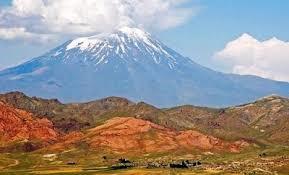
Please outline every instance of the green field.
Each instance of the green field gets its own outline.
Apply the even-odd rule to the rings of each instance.
[[[216,175],[231,174],[244,174],[248,175],[261,174],[259,175],[274,174],[289,175],[289,149],[286,147],[274,147],[270,148],[252,148],[241,153],[236,154],[228,153],[210,153],[212,152],[186,154],[182,153],[158,154],[148,154],[141,157],[133,156],[115,155],[107,153],[95,152],[90,152],[82,150],[69,150],[65,152],[57,153],[44,154],[40,152],[26,153],[0,154],[0,175],[8,175],[19,174],[23,175],[34,174],[56,174],[78,175],[107,174],[134,175],[167,174],[171,175],[178,174],[192,174],[212,174]],[[171,162],[181,161],[182,160],[200,160],[203,165],[186,169],[173,169],[168,167],[162,168],[146,168],[146,162],[165,162],[169,164]],[[113,170],[110,168],[118,159],[125,157],[138,165],[134,168],[121,170]],[[74,161],[77,165],[66,165],[70,161]],[[103,155],[106,157],[104,161]]]

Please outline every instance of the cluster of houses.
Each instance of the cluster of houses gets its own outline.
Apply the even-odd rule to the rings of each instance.
[[[146,166],[148,168],[171,168],[186,169],[194,167],[197,167],[202,165],[203,164],[199,161],[183,160],[184,161],[169,163],[159,163],[155,162],[147,163]],[[128,168],[137,167],[137,165],[130,161],[126,159],[119,159],[117,164],[112,166],[112,169],[124,169]]]
[[[171,168],[182,169],[186,169],[194,167],[198,167],[202,165],[203,164],[199,161],[189,160],[182,160],[182,161],[170,163],[159,163],[155,162],[147,163],[146,166],[148,168]],[[118,159],[117,163],[111,166],[110,168],[114,170],[121,169],[125,169],[129,168],[138,167],[138,165],[129,160],[124,158],[119,158],[121,159]],[[77,163],[73,161],[69,161],[71,162],[67,162],[67,165],[76,165]],[[105,157],[103,157],[103,159],[108,159]]]

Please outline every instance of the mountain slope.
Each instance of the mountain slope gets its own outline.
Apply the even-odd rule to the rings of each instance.
[[[32,113],[38,117],[41,118],[45,117],[52,121],[55,127],[59,130],[63,132],[77,131],[95,126],[98,120],[103,120],[99,117],[106,112],[109,111],[124,109],[134,104],[134,103],[122,98],[112,97],[91,102],[82,104],[78,103],[70,104],[61,104],[57,99],[48,100],[35,97],[29,97],[22,93],[18,92],[12,92],[5,94],[0,94],[0,100],[16,108],[22,109]]]
[[[113,117],[96,127],[80,132],[74,132],[66,134],[60,134],[54,130],[53,124],[45,118],[39,119],[32,114],[22,110],[11,107],[0,101],[0,152],[23,151],[33,151],[41,148],[44,146],[51,150],[58,150],[67,149],[70,147],[77,147],[80,145],[86,144],[90,147],[88,149],[97,150],[103,149],[110,152],[130,154],[134,152],[139,154],[144,153],[152,153],[182,150],[191,151],[195,149],[201,150],[220,151],[238,152],[249,144],[242,141],[233,142],[229,143],[217,138],[200,133],[192,130],[180,131],[172,130],[145,120],[127,117]]]
[[[288,145],[289,133],[288,135],[289,109],[289,99],[278,96],[269,96],[267,97],[261,98],[254,102],[232,107],[217,110],[206,108],[201,108],[193,106],[183,106],[167,109],[164,112],[179,119],[179,121],[187,121],[179,124],[183,126],[187,126],[191,125],[192,128],[204,133],[227,140],[233,140],[242,138],[266,145],[275,144]]]
[[[52,98],[57,98],[64,102],[85,101],[111,96],[119,96],[126,97],[135,101],[144,101],[154,105],[164,107],[185,104],[190,104],[210,106],[224,106],[244,103],[273,93],[281,95],[287,96],[289,91],[289,84],[287,83],[268,80],[252,76],[243,76],[219,73],[204,67],[181,55],[169,48],[159,41],[154,39],[150,34],[135,28],[123,28],[113,33],[103,34],[90,37],[84,37],[69,41],[45,54],[39,57],[18,66],[4,70],[0,72],[0,92],[6,92],[14,90],[22,91],[30,95]]]
[[[0,94],[0,100],[16,108],[22,109],[28,111],[41,118],[45,117],[52,121],[55,127],[60,131],[64,132],[79,131],[84,129],[91,128],[103,122],[108,119],[115,117],[123,116],[130,116],[151,121],[171,128],[179,129],[176,124],[177,120],[173,118],[171,119],[166,116],[166,114],[159,109],[153,106],[149,105],[145,103],[134,103],[124,98],[112,97],[84,103],[63,104],[56,100],[48,100],[35,97],[29,97],[22,93],[18,92],[13,92],[5,94]]]
[[[82,131],[96,127],[115,117],[128,116],[144,120],[178,131],[191,130],[195,130],[205,134],[209,135],[229,141],[233,141],[245,139],[255,143],[264,145],[274,144],[289,145],[288,122],[289,124],[289,99],[276,96],[271,96],[260,99],[254,102],[239,106],[218,109],[193,106],[189,105],[163,109],[160,109],[145,103],[134,103],[123,98],[111,97],[86,103],[63,104],[55,100],[49,100],[33,97],[32,98],[18,92],[0,95],[0,100],[11,106],[30,112],[39,118],[48,118],[58,130],[64,133],[69,133],[73,131]]]
[[[49,149],[58,150],[68,149],[70,147],[78,147],[76,146],[85,144],[89,146],[89,148],[100,151],[101,150],[124,154],[132,154],[136,155],[148,153],[156,153],[174,151],[190,151],[194,150],[239,152],[242,149],[250,145],[244,141],[230,142],[226,142],[220,139],[205,135],[196,131],[190,130],[178,132],[144,120],[127,117],[115,117],[115,118],[108,120],[103,124],[97,127],[91,129],[81,135],[79,134],[74,134],[74,138],[68,136],[68,140],[51,146]]]
[[[0,152],[3,147],[8,147],[15,146],[15,144],[19,144],[25,147],[23,148],[28,150],[26,151],[32,151],[28,149],[37,149],[35,147],[46,145],[57,141],[59,134],[55,131],[52,123],[48,120],[44,118],[42,119],[37,118],[32,114],[25,111],[14,108],[0,101]]]

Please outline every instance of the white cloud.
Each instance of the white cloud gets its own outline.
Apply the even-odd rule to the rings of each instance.
[[[216,53],[214,57],[228,65],[232,66],[232,72],[235,73],[245,75],[254,75],[281,81],[289,81],[289,42],[282,41],[274,37],[274,38],[264,41],[260,41],[247,34],[243,34],[243,35],[235,40],[230,42],[226,45],[224,49]]]
[[[27,39],[31,41],[38,42],[46,42],[52,40],[53,40],[54,36],[49,35],[45,34],[38,34],[27,32],[25,28],[0,28],[0,38],[4,40],[8,40],[19,39],[25,40]]]
[[[11,7],[0,9],[0,28],[7,30],[13,28],[12,33],[16,31],[14,28],[18,28],[20,33],[18,36],[23,36],[23,29],[26,36],[30,34],[41,35],[53,34],[59,36],[64,34],[69,35],[86,35],[109,31],[122,26],[128,26],[141,27],[150,30],[162,30],[177,26],[182,24],[192,17],[198,10],[192,7],[183,7],[191,0],[13,0]],[[15,37],[1,35],[1,38],[12,39]]]

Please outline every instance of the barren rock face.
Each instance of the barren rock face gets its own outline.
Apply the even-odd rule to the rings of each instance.
[[[56,131],[54,129],[52,122],[45,118],[36,118],[30,113],[10,106],[0,101],[0,142],[4,146],[10,143],[14,142],[29,143],[22,146],[27,150],[39,149],[38,144],[37,147],[31,143],[39,143],[42,147],[45,145],[50,145],[47,149],[60,150],[70,147],[76,147],[80,145],[86,145],[87,149],[96,150],[106,150],[118,153],[155,153],[181,150],[182,151],[191,151],[196,149],[201,150],[224,151],[237,152],[247,145],[242,141],[231,143],[222,140],[193,130],[179,131],[156,124],[146,120],[127,117],[118,117],[108,120],[103,124],[97,127],[81,132],[72,132],[62,136]]]
[[[0,103],[0,143],[3,142],[7,143],[17,141],[40,141],[44,143],[52,142],[56,141],[58,137],[58,133],[54,129],[53,124],[49,120],[44,118],[42,119],[35,118],[31,113],[11,107],[1,102]]]
[[[125,153],[134,152],[141,153],[164,152],[172,150],[186,150],[190,151],[195,149],[204,150],[227,151],[233,152],[237,152],[247,145],[242,145],[243,141],[232,143],[226,142],[220,139],[205,135],[196,131],[191,130],[185,131],[178,131],[172,130],[156,124],[144,120],[126,117],[127,118],[118,118],[118,117],[107,121],[106,123],[91,130],[81,139],[86,141],[91,148],[95,149],[99,149],[99,148],[111,150],[118,153]]]

